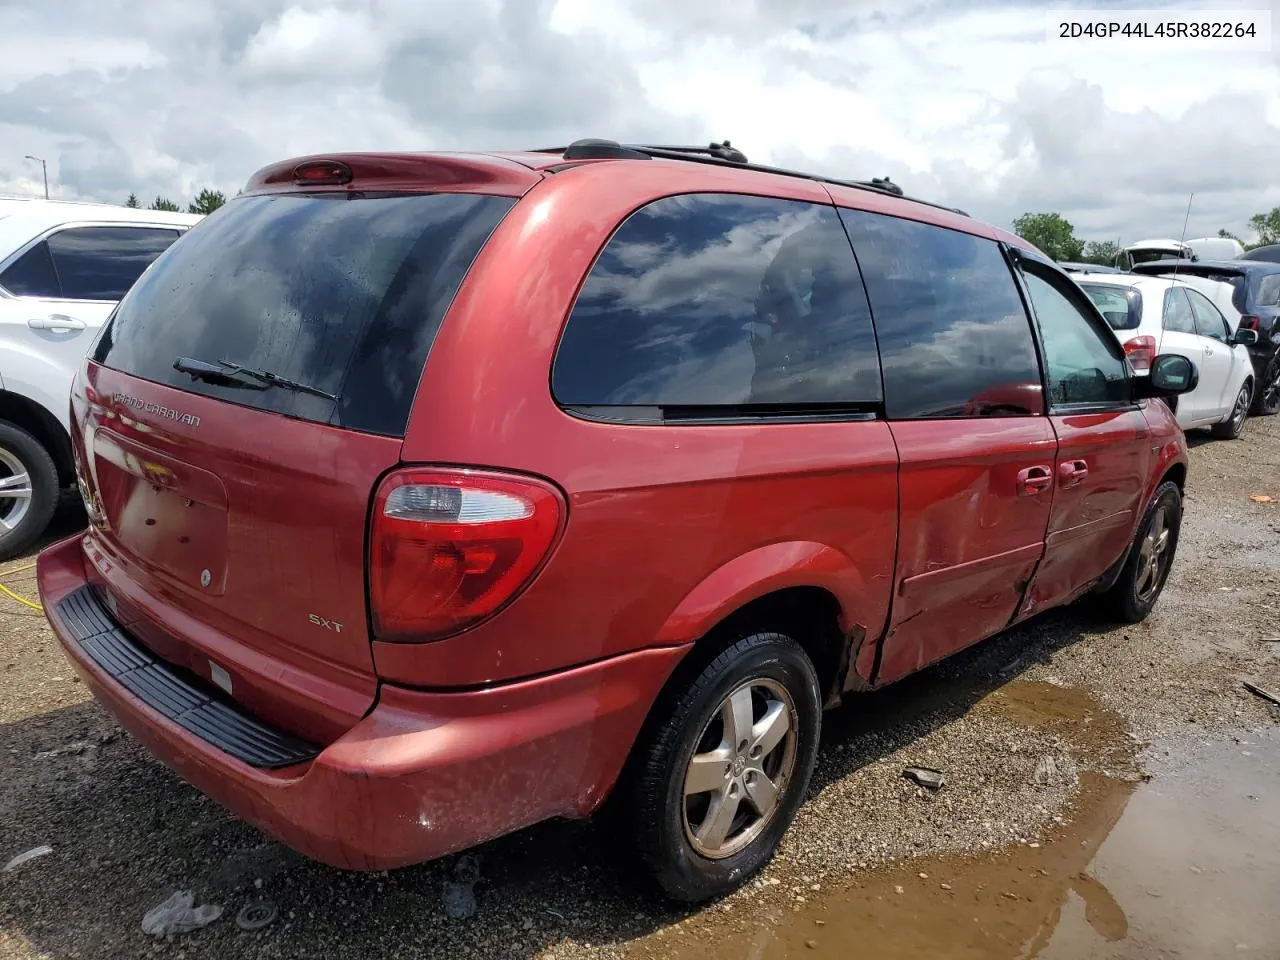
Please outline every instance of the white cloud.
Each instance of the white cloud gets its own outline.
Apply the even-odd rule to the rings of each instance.
[[[376,75],[386,54],[384,43],[372,21],[372,11],[326,7],[314,10],[294,7],[286,10],[277,18],[263,25],[248,42],[240,66],[244,78],[268,77],[304,80],[327,76],[340,77],[344,84]]]
[[[207,184],[233,193],[263,163],[300,153],[329,150],[528,147],[598,136],[666,142],[729,138],[756,160],[802,166],[858,179],[888,174],[912,193],[961,207],[1001,225],[1028,210],[1060,210],[1085,237],[1126,238],[1180,233],[1188,193],[1197,193],[1189,232],[1245,231],[1248,216],[1280,203],[1280,183],[1272,173],[1280,148],[1280,53],[1169,53],[1141,40],[1124,49],[1046,43],[1044,8],[1039,4],[863,0],[354,0],[67,0],[42,7],[0,0],[0,192],[38,190],[39,170],[22,155],[45,156],[58,194],[120,200],[127,194],[188,196]],[[1233,7],[1232,2],[1166,5]]]

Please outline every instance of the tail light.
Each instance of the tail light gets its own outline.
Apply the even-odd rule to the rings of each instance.
[[[1255,315],[1246,315],[1241,316],[1238,329],[1245,329],[1258,331],[1260,327],[1260,318]]]
[[[1151,336],[1137,336],[1124,343],[1124,350],[1135,372],[1149,371],[1157,351],[1157,340]]]
[[[470,470],[407,469],[389,475],[375,495],[369,568],[372,623],[376,640],[421,643],[454,634],[494,614],[513,599],[536,575],[560,532],[566,511],[560,494],[548,484],[529,478]]]

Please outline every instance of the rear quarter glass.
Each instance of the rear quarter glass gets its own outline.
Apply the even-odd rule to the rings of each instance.
[[[402,436],[425,360],[448,307],[480,249],[515,201],[504,197],[469,194],[374,195],[289,193],[248,196],[232,200],[168,250],[123,300],[94,350],[93,360],[118,371],[189,392],[292,417],[390,436]],[[196,380],[172,367],[179,356],[215,363],[225,360],[299,382],[338,397],[337,402],[310,393],[263,387],[246,377],[216,382]]]

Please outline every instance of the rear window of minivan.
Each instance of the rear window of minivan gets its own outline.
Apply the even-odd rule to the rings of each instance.
[[[480,249],[515,201],[510,198],[464,194],[371,195],[287,194],[239,197],[204,220],[162,255],[123,299],[95,348],[93,360],[121,372],[179,389],[262,410],[383,435],[402,436],[427,354],[451,301]],[[173,369],[179,357],[216,365],[225,361],[304,384],[310,391],[267,386],[249,376],[233,375],[210,382]]]
[[[1081,283],[1081,287],[1101,313],[1113,330],[1133,330],[1139,327],[1142,315],[1142,299],[1138,290],[1132,287],[1109,284]]]

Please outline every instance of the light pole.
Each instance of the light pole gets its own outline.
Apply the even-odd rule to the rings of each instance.
[[[44,159],[31,155],[26,155],[24,159],[32,160],[40,163],[42,167],[45,199],[49,199],[49,191],[47,173],[47,166]]]

